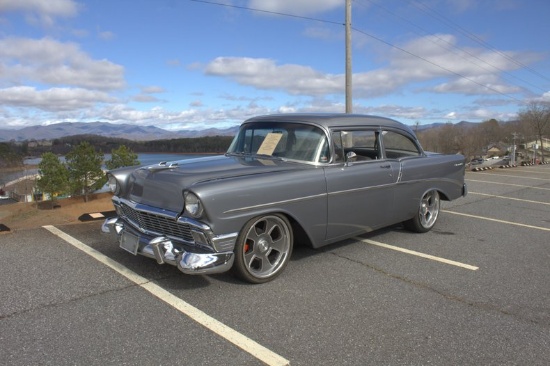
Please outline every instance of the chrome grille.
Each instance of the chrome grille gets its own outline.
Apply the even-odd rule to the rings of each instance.
[[[144,211],[137,210],[125,204],[121,204],[121,208],[124,215],[134,226],[138,226],[139,229],[144,232],[159,235],[167,236],[173,239],[186,241],[187,242],[194,242],[189,225],[182,223],[178,223],[175,219]]]

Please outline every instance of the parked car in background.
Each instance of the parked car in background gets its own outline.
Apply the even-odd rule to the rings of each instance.
[[[10,198],[8,194],[2,189],[0,187],[0,199],[8,199]]]
[[[440,200],[453,200],[466,195],[464,156],[460,155],[446,155],[424,152],[411,129],[396,121],[382,117],[346,114],[285,114],[261,116],[249,119],[242,124],[226,154],[195,159],[160,163],[155,165],[117,169],[107,173],[117,216],[106,220],[102,228],[103,232],[112,234],[123,250],[156,259],[159,264],[166,263],[174,265],[186,274],[208,274],[232,270],[239,278],[252,283],[260,283],[272,280],[284,270],[296,244],[307,244],[316,248],[400,222],[413,232],[426,232],[433,228],[440,213]]]

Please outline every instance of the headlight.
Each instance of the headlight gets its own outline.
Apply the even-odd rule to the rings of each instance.
[[[185,192],[184,194],[185,208],[185,212],[189,214],[191,216],[195,218],[199,218],[202,214],[203,212],[203,208],[200,200],[196,195],[191,192]]]
[[[118,194],[118,187],[119,189],[118,183],[115,177],[114,176],[109,174],[108,177],[108,186],[111,191],[116,194],[117,192]]]

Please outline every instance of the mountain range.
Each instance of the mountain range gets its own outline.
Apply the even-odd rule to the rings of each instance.
[[[78,135],[96,135],[114,138],[118,138],[136,141],[145,141],[180,138],[190,138],[208,136],[234,136],[238,130],[238,126],[222,129],[213,128],[200,130],[191,130],[169,131],[153,126],[138,126],[127,124],[116,124],[104,122],[92,122],[88,123],[78,122],[64,122],[45,126],[32,126],[19,129],[0,129],[0,142],[16,141],[17,142],[35,140],[51,140],[64,137]],[[420,131],[441,126],[446,123],[434,123],[429,125],[409,126],[414,130]],[[457,125],[465,125],[472,126],[476,123],[462,121]]]
[[[88,123],[76,122],[64,122],[45,126],[32,126],[19,129],[0,129],[0,142],[17,141],[17,142],[33,140],[51,140],[64,137],[78,135],[96,135],[114,138],[119,138],[137,141],[147,141],[164,139],[185,138],[208,136],[234,136],[239,126],[222,129],[210,128],[212,129],[194,130],[168,131],[154,126],[138,126],[127,124],[116,124],[104,122],[92,122]]]

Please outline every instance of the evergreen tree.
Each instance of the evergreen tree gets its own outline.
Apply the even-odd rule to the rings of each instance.
[[[106,167],[110,170],[122,167],[133,166],[140,165],[140,161],[137,159],[137,155],[130,149],[124,145],[121,145],[118,149],[114,149],[110,152],[112,153],[111,159],[105,162]]]
[[[78,195],[84,195],[85,202],[88,202],[88,195],[95,190],[99,189],[105,184],[106,180],[105,174],[101,168],[104,156],[102,152],[96,152],[93,146],[86,142],[81,142],[66,155],[66,161],[69,173],[69,180],[73,194]]]
[[[42,154],[42,159],[40,163],[38,172],[40,176],[37,180],[36,185],[40,191],[49,195],[52,202],[54,202],[57,195],[67,193],[68,189],[68,172],[65,166],[56,155],[50,152]]]

